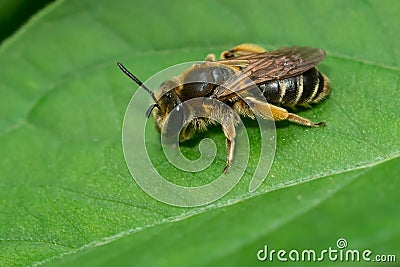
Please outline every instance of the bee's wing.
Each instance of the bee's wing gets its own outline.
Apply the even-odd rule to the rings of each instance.
[[[235,62],[242,62],[240,75],[236,75],[228,80],[220,86],[221,89],[216,92],[214,96],[219,99],[225,98],[233,93],[240,94],[240,92],[254,86],[254,84],[259,84],[271,81],[284,79],[298,75],[314,67],[324,59],[326,54],[324,50],[316,48],[294,46],[292,47],[286,47],[274,51],[247,55],[224,60],[216,61],[219,63],[229,65],[239,65]]]

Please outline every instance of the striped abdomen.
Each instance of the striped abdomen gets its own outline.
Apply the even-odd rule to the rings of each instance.
[[[307,107],[311,104],[317,103],[324,99],[330,93],[330,84],[328,78],[319,72],[315,67],[299,75],[281,80],[266,83],[259,86],[260,89],[269,103],[282,106],[293,107],[298,105]]]

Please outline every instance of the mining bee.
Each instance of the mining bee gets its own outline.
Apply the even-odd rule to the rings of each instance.
[[[206,129],[208,125],[216,122],[209,117],[218,118],[226,138],[226,165],[223,172],[227,172],[232,164],[236,132],[235,127],[240,120],[239,115],[247,116],[253,119],[257,116],[266,119],[278,121],[287,120],[302,125],[312,127],[325,126],[324,122],[315,123],[294,113],[289,112],[286,108],[294,110],[299,106],[310,108],[312,104],[317,104],[329,95],[330,89],[329,79],[317,70],[316,66],[325,58],[325,51],[321,49],[295,46],[283,48],[268,52],[261,47],[253,44],[242,44],[222,53],[218,61],[214,54],[207,55],[205,62],[194,65],[178,76],[164,82],[155,94],[121,64],[117,63],[120,69],[141,87],[149,93],[154,101],[145,115],[150,116],[151,112],[155,120],[156,127],[162,135],[168,135],[168,130],[164,129],[177,127],[182,130],[178,133],[180,142],[191,139],[196,131]],[[185,101],[197,98],[204,98],[184,111],[180,108]],[[221,101],[231,108],[223,109],[213,104],[212,100]],[[203,114],[210,115],[199,118],[193,117],[194,110],[201,110]],[[241,76],[251,80],[252,84],[247,83]],[[256,93],[252,89],[256,86]]]

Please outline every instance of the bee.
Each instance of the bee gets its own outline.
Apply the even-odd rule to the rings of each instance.
[[[325,99],[329,95],[331,87],[329,80],[326,76],[317,70],[316,66],[324,59],[326,55],[324,50],[316,48],[295,46],[282,48],[268,52],[262,47],[252,44],[242,44],[223,52],[218,61],[214,54],[208,54],[204,62],[194,65],[186,70],[180,75],[162,83],[155,94],[121,64],[117,63],[120,69],[141,87],[148,92],[154,101],[146,113],[148,117],[153,114],[157,130],[164,136],[169,136],[169,129],[179,128],[179,143],[192,138],[196,131],[204,131],[208,125],[216,123],[214,119],[208,118],[217,118],[222,127],[226,140],[226,164],[224,170],[225,174],[231,166],[234,153],[236,130],[241,115],[255,119],[256,115],[264,119],[278,121],[287,120],[294,123],[310,127],[325,126],[325,122],[317,123],[288,111],[288,109],[295,110],[300,106],[309,108]],[[185,109],[181,108],[184,102],[202,97],[202,101],[194,102]],[[212,101],[220,101],[231,108],[227,109]],[[194,115],[199,109],[204,116],[198,118]],[[257,90],[251,90],[256,84]],[[250,79],[251,83],[245,81]]]

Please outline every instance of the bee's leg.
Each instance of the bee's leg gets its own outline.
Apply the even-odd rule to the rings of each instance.
[[[220,57],[221,59],[225,59],[239,56],[265,52],[267,51],[262,47],[254,44],[244,43],[246,44],[241,44],[231,49],[232,50],[222,52]]]
[[[271,111],[273,117],[275,121],[287,120],[293,122],[297,124],[306,126],[311,127],[316,127],[325,126],[325,122],[323,122],[315,123],[308,119],[292,113],[289,113],[286,109],[269,104],[268,105]]]
[[[213,62],[217,60],[215,54],[211,54],[213,53],[209,54],[208,54],[205,59],[205,61],[208,61]]]
[[[258,100],[253,97],[245,97],[246,103],[250,106],[252,111],[265,119],[271,119],[278,121],[286,120],[302,125],[310,127],[314,127],[325,126],[325,122],[315,123],[308,119],[292,113],[289,113],[286,109],[270,104],[268,104],[262,101]],[[271,117],[272,114],[272,118]]]
[[[224,173],[228,173],[227,172],[231,166],[231,165],[233,158],[235,143],[236,130],[235,129],[234,120],[232,116],[231,118],[226,120],[227,121],[222,122],[222,128],[224,133],[226,137],[226,165],[223,171]]]
[[[292,113],[288,113],[288,117],[287,120],[288,120],[295,123],[306,126],[311,127],[323,127],[327,124],[326,123],[322,121],[322,122],[315,123],[308,119],[297,115]]]
[[[182,128],[179,137],[179,142],[184,142],[191,139],[194,136],[197,129],[194,127],[194,123],[189,122]]]

